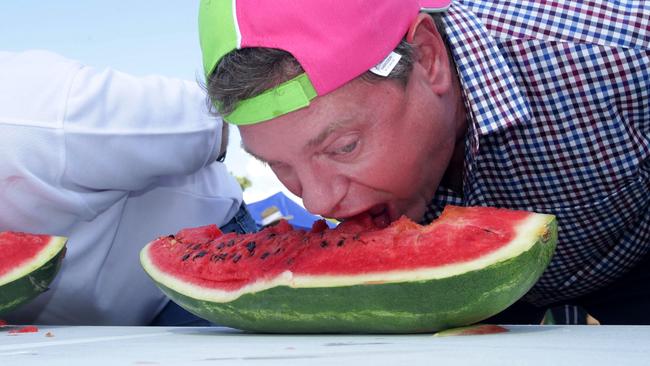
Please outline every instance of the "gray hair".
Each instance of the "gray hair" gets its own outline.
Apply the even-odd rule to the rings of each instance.
[[[226,115],[231,113],[240,101],[253,97],[304,72],[297,60],[290,53],[278,49],[254,47],[234,50],[223,57],[209,78],[206,87],[210,102],[210,106],[219,105],[219,114]],[[395,80],[405,87],[416,59],[416,48],[403,39],[393,51],[403,56],[388,76],[382,77],[368,71],[361,75],[362,79],[372,83],[384,80]],[[447,38],[444,29],[444,24],[439,14],[434,14],[433,19],[445,42]]]

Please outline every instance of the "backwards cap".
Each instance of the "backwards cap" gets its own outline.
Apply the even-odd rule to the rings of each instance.
[[[385,60],[405,35],[411,23],[420,11],[436,12],[446,10],[452,0],[201,0],[199,14],[199,33],[206,79],[210,76],[223,56],[236,49],[255,47],[275,48],[288,52],[300,63],[305,73],[251,98],[239,102],[233,112],[223,117],[227,122],[239,125],[259,123],[307,106],[314,97],[324,95],[342,86]]]

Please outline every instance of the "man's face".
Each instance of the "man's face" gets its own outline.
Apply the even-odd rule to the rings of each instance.
[[[454,149],[457,132],[455,117],[456,108],[452,97],[432,92],[425,72],[416,64],[406,87],[394,81],[371,83],[357,79],[324,96],[315,98],[310,106],[263,123],[239,127],[245,149],[258,158],[268,163],[281,182],[292,192],[302,198],[306,210],[323,216],[343,219],[368,211],[379,225],[386,225],[403,215],[419,221],[442,178]]]

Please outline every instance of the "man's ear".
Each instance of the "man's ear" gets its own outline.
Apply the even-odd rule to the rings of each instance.
[[[449,90],[452,86],[452,69],[448,53],[441,35],[434,23],[430,15],[421,12],[411,25],[407,34],[406,40],[415,46],[416,50],[416,63],[422,67],[426,73],[428,80],[433,91],[438,94],[443,94]]]

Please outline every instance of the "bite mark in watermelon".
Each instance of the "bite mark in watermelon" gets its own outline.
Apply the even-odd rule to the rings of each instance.
[[[62,237],[14,232],[0,232],[0,283],[0,315],[7,313],[32,299],[47,289],[49,285],[56,275],[60,267],[65,252],[66,238]]]
[[[475,323],[501,311],[525,294],[536,281],[550,261],[556,242],[557,230],[554,216],[527,212],[481,207],[460,207],[448,206],[439,219],[426,226],[419,225],[404,217],[382,229],[374,226],[369,218],[344,222],[333,230],[316,223],[311,231],[296,230],[285,221],[256,233],[243,235],[219,233],[214,226],[186,229],[175,236],[162,237],[151,242],[141,251],[141,263],[146,271],[166,294],[189,311],[216,323],[242,329],[267,332],[352,332],[395,333],[428,332]]]

